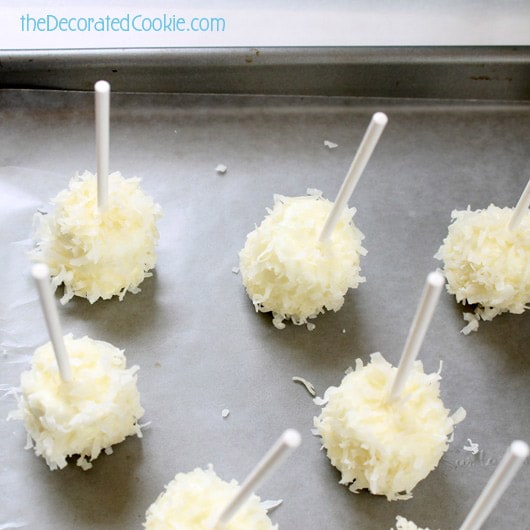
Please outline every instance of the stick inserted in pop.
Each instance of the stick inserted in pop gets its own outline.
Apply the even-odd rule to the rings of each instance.
[[[96,135],[97,184],[97,200],[98,206],[101,210],[107,206],[108,198],[109,150],[110,94],[110,84],[106,81],[102,80],[95,83],[94,87],[95,93],[95,113]]]
[[[494,508],[500,498],[509,485],[529,454],[529,447],[527,443],[521,440],[517,440],[512,442],[500,463],[493,474],[462,525],[459,530],[479,530]]]
[[[250,496],[272,473],[283,461],[290,451],[300,445],[301,439],[299,432],[293,429],[287,429],[280,437],[262,459],[242,484],[237,494],[217,518],[213,528],[222,528],[236,513]]]
[[[515,230],[522,220],[525,214],[527,213],[530,206],[530,178],[515,208],[509,223],[508,228],[511,231]]]
[[[388,121],[387,115],[382,112],[378,112],[373,115],[369,125],[336,198],[332,209],[325,223],[320,236],[320,241],[325,241],[330,237],[359,180],[361,175],[365,168]]]
[[[443,286],[445,282],[443,275],[439,272],[435,271],[428,274],[420,302],[407,338],[394,381],[389,396],[390,401],[398,399],[403,390],[426,333],[431,320]]]
[[[51,341],[57,362],[61,379],[65,382],[70,382],[72,378],[71,370],[67,352],[65,346],[57,309],[53,296],[49,279],[50,277],[49,269],[45,264],[39,263],[32,266],[32,274],[38,290],[40,301]]]

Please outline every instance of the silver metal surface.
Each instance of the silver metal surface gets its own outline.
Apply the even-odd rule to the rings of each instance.
[[[17,402],[11,394],[0,398],[0,526],[18,523],[29,529],[140,529],[146,510],[176,473],[212,463],[221,478],[242,480],[285,428],[299,428],[304,442],[259,493],[262,498],[285,501],[271,516],[281,529],[347,530],[388,530],[400,513],[423,527],[446,530],[458,528],[513,438],[530,439],[529,403],[530,393],[530,314],[499,316],[468,337],[462,336],[462,309],[449,294],[443,293],[420,354],[428,372],[437,371],[443,359],[442,399],[451,412],[462,406],[469,412],[437,469],[416,487],[413,500],[392,503],[364,492],[356,496],[343,487],[310,428],[319,411],[304,387],[291,381],[293,375],[309,379],[321,396],[328,386],[339,384],[345,370],[359,357],[366,361],[376,350],[397,364],[427,273],[440,264],[432,258],[446,234],[452,209],[514,205],[529,176],[530,105],[526,103],[454,103],[407,100],[310,97],[215,96],[112,93],[110,170],[143,177],[143,186],[164,208],[156,274],[142,284],[142,293],[92,305],[78,298],[60,309],[64,331],[108,341],[125,350],[130,365],[139,364],[139,387],[148,425],[143,439],[131,438],[115,447],[112,456],[101,456],[87,473],[71,464],[62,471],[50,472],[42,459],[24,449],[25,433],[21,423],[4,421]],[[29,273],[32,215],[58,193],[77,171],[95,170],[93,128],[93,93],[7,89],[0,92],[0,242],[4,268],[3,302],[0,307],[1,395],[18,384],[21,372],[28,368],[33,349],[48,340]],[[335,196],[373,111],[386,111],[390,121],[349,204],[358,208],[354,221],[364,234],[368,255],[360,261],[367,282],[348,295],[341,311],[319,316],[315,331],[291,325],[281,332],[273,327],[269,316],[255,313],[234,268],[246,235],[263,217],[274,193],[302,196],[308,187],[320,188],[329,199]],[[483,529],[528,528],[529,468],[526,464]],[[480,445],[476,456],[463,449],[468,437]],[[214,171],[219,162],[229,167],[223,176]],[[325,139],[339,144],[335,150],[324,146]]]
[[[0,87],[91,90],[95,79],[107,79],[116,91],[145,92],[346,96],[510,100],[530,100],[530,47],[343,47],[339,48],[226,48],[203,49],[199,48],[165,49],[84,50],[0,52]]]

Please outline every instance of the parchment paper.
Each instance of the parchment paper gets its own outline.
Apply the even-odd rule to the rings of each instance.
[[[139,364],[139,385],[147,423],[143,439],[130,438],[114,448],[113,456],[100,456],[86,473],[71,463],[65,470],[52,472],[32,451],[23,450],[26,436],[21,422],[5,420],[17,403],[10,389],[17,386],[35,347],[49,340],[29,272],[33,214],[57,194],[77,171],[95,171],[92,93],[16,91],[0,92],[0,198],[3,300],[0,309],[1,342],[0,457],[0,528],[57,529],[140,529],[146,510],[176,473],[211,464],[222,478],[242,481],[285,427],[300,429],[303,444],[257,493],[264,499],[284,499],[271,517],[281,528],[389,530],[399,513],[430,529],[458,528],[513,438],[529,439],[530,314],[499,316],[468,337],[462,335],[462,308],[444,292],[420,354],[427,371],[436,371],[443,359],[442,398],[451,412],[463,405],[469,417],[456,428],[454,440],[437,469],[415,488],[413,500],[392,503],[364,492],[355,496],[338,483],[339,476],[310,430],[319,409],[304,388],[290,379],[299,375],[314,383],[318,395],[339,381],[358,356],[366,361],[375,350],[397,364],[427,273],[441,264],[432,258],[447,232],[452,208],[514,205],[529,176],[530,105],[526,104],[431,102],[318,98],[112,94],[111,111],[111,170],[143,178],[143,188],[163,206],[156,274],[142,284],[142,293],[92,305],[77,297],[59,310],[65,332],[108,341],[125,350],[129,365]],[[234,268],[247,233],[261,221],[274,193],[302,196],[308,187],[319,188],[333,200],[373,112],[386,111],[390,122],[349,204],[358,207],[355,221],[366,237],[367,256],[360,262],[367,282],[348,294],[342,311],[319,316],[315,331],[291,325],[281,332],[272,326],[270,316],[255,313]],[[529,528],[530,467],[525,465],[483,528],[487,529]],[[480,445],[476,456],[463,449],[468,438]],[[229,167],[223,176],[214,171],[219,162]],[[324,146],[325,139],[339,144],[334,150]]]

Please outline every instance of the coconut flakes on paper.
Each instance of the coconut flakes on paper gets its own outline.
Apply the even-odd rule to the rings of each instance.
[[[421,528],[417,526],[414,522],[410,521],[405,518],[401,516],[397,516],[396,519],[396,530],[429,530],[429,528]]]
[[[465,451],[471,452],[472,456],[478,454],[479,450],[479,444],[474,442],[469,438],[468,437],[466,444],[464,444],[463,449]]]
[[[265,511],[270,512],[274,510],[278,507],[283,503],[283,499],[280,499],[276,500],[266,500],[261,502],[261,506]]]
[[[313,384],[304,378],[302,377],[295,376],[291,378],[293,382],[301,383],[306,389],[312,397],[315,397],[316,395],[315,389]]]

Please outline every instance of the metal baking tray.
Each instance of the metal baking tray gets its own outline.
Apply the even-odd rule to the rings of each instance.
[[[530,100],[530,46],[474,47],[468,46],[398,47],[187,48],[137,49],[0,51],[0,88],[47,88],[81,90],[91,90],[95,79],[107,79],[116,91],[186,93],[296,95],[410,98],[479,99],[513,101]]]
[[[0,528],[140,529],[147,508],[176,473],[212,464],[221,478],[242,480],[285,427],[295,427],[303,434],[303,444],[258,492],[263,499],[284,499],[270,517],[282,528],[390,530],[398,513],[431,530],[458,528],[513,438],[530,439],[529,404],[530,392],[530,315],[502,315],[480,326],[479,332],[463,337],[462,309],[449,294],[443,294],[420,354],[427,371],[436,371],[443,360],[441,394],[447,409],[465,408],[468,414],[437,469],[415,488],[412,500],[394,502],[363,492],[355,496],[338,483],[339,477],[310,431],[319,409],[304,388],[290,379],[300,375],[313,383],[320,396],[328,386],[339,384],[346,368],[377,350],[393,363],[398,361],[427,273],[440,264],[432,258],[446,234],[452,209],[514,205],[529,175],[530,102],[514,94],[487,100],[292,95],[133,93],[130,84],[117,82],[111,105],[111,169],[143,179],[143,188],[163,206],[156,273],[142,284],[142,293],[93,304],[77,298],[60,308],[64,331],[108,341],[125,350],[130,365],[140,365],[138,382],[148,426],[142,439],[130,438],[115,447],[113,456],[100,456],[86,473],[72,464],[62,471],[50,472],[42,459],[25,450],[24,426],[5,417],[17,405],[9,389],[17,385],[35,347],[48,340],[29,269],[33,214],[59,192],[76,172],[95,169],[93,130],[93,95],[87,91],[21,88],[0,90],[0,149],[1,245],[4,268],[4,299],[0,309],[1,350],[0,449]],[[303,195],[308,187],[319,188],[333,200],[374,110],[387,112],[390,122],[349,204],[357,208],[355,222],[364,234],[368,255],[360,262],[367,282],[348,294],[342,310],[317,317],[315,331],[292,325],[281,331],[273,328],[270,316],[255,313],[237,274],[232,273],[247,234],[263,217],[275,194]],[[528,463],[516,478],[483,529],[530,528],[527,501],[530,495]],[[480,445],[477,456],[463,450],[468,438]],[[2,85],[25,85],[3,72]],[[229,167],[223,176],[214,171],[219,162]],[[337,149],[327,149],[324,139],[338,143]]]

